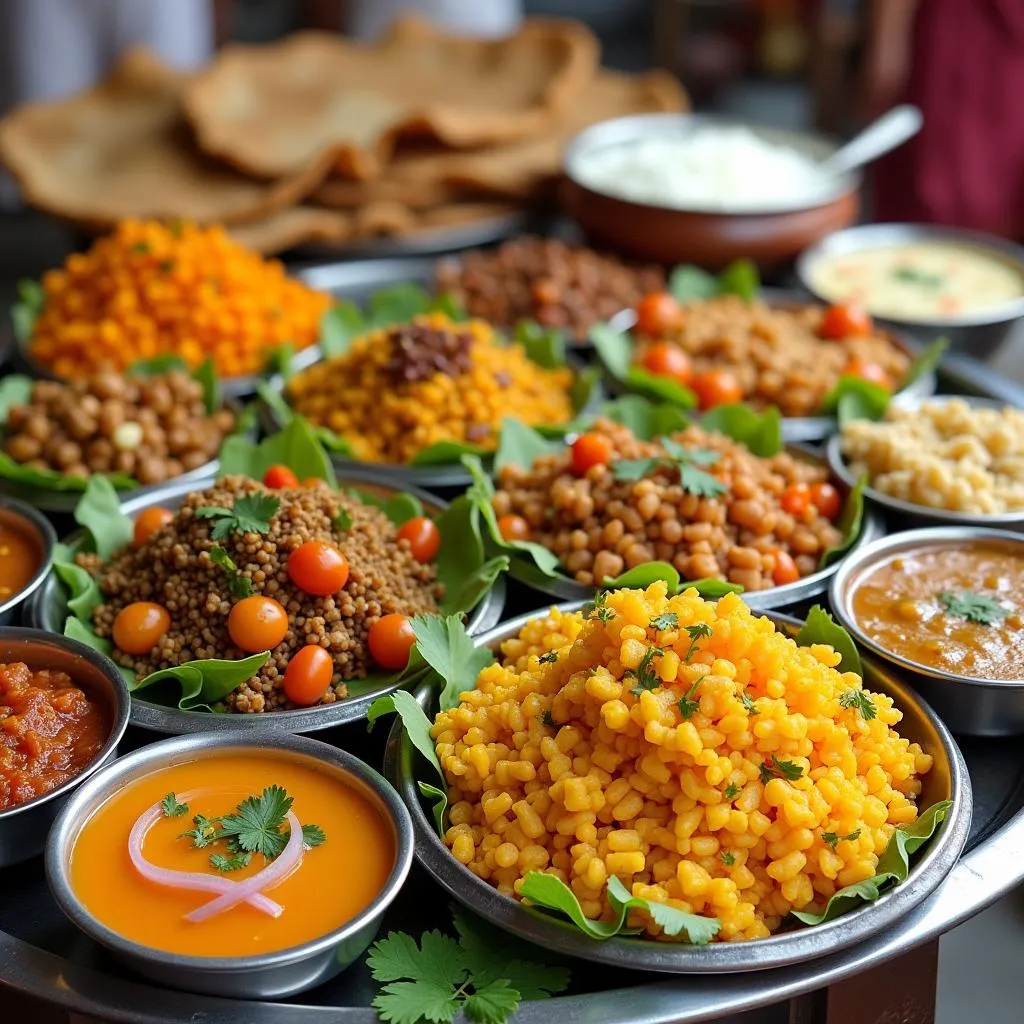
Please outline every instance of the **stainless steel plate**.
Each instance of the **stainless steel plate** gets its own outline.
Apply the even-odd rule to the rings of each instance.
[[[132,697],[131,724],[167,735],[230,730],[255,736],[276,732],[306,733],[362,719],[374,699],[397,688],[392,685],[379,685],[329,705],[259,714],[217,714],[182,710],[148,702],[136,696]],[[29,625],[62,635],[67,613],[65,592],[52,571],[26,607]],[[418,498],[429,513],[435,514],[446,508],[446,503],[432,495],[412,487],[395,488],[393,482],[382,480],[378,474],[364,470],[351,473],[339,480],[339,485],[356,487],[388,497],[397,493],[408,493]],[[121,509],[130,517],[153,505],[176,509],[189,493],[211,486],[214,481],[210,478],[202,481],[175,483],[123,504]],[[471,636],[489,630],[499,621],[504,605],[506,589],[504,580],[500,578],[468,617],[467,628]],[[65,538],[65,543],[73,544],[82,536],[81,530]]]
[[[385,768],[411,811],[416,839],[416,855],[428,872],[450,894],[480,916],[522,938],[562,954],[617,967],[677,974],[731,973],[776,968],[835,953],[890,928],[933,892],[953,869],[967,841],[972,813],[971,783],[963,757],[942,721],[904,682],[881,663],[865,658],[865,677],[871,688],[889,694],[904,714],[900,733],[921,744],[934,758],[934,766],[924,780],[921,807],[946,798],[954,804],[934,838],[914,862],[908,880],[870,904],[815,928],[801,928],[760,940],[695,946],[630,938],[614,938],[603,942],[590,939],[572,926],[506,897],[460,864],[442,843],[421,803],[416,781],[415,752],[398,718],[390,733]],[[533,612],[508,622],[477,638],[476,644],[495,648],[538,614]],[[799,625],[798,619],[770,614],[771,620],[792,631]],[[432,710],[434,695],[425,687],[416,694],[424,707]],[[579,605],[565,605],[567,611]]]

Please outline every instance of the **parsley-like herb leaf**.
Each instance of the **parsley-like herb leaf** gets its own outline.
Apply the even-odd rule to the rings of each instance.
[[[705,623],[699,623],[685,627],[685,631],[690,638],[690,644],[684,656],[684,661],[688,665],[697,651],[697,646],[700,639],[709,638],[712,634],[712,630],[711,626]]]
[[[266,788],[259,797],[248,797],[239,804],[234,814],[223,816],[220,820],[219,838],[234,836],[243,851],[259,852],[269,859],[273,859],[281,853],[287,842],[287,836],[280,831],[293,801],[282,787],[275,785]]]
[[[678,628],[678,615],[674,612],[666,612],[652,618],[649,623],[650,627],[656,630],[666,630]]]
[[[862,830],[858,829],[850,833],[840,836],[836,832],[824,831],[821,835],[822,841],[834,849],[840,841],[855,841],[860,835]]]
[[[201,815],[195,815],[192,820],[194,828],[182,833],[179,838],[192,838],[194,848],[203,848],[217,841],[217,819],[211,819]]]
[[[720,856],[722,861],[725,866],[730,867],[734,866],[736,859],[734,854],[728,851],[723,851]]]
[[[605,605],[595,607],[594,613],[601,622],[606,623],[612,620],[615,614],[613,610]]]
[[[557,728],[558,726],[551,713],[550,709],[546,709],[541,717],[544,725],[553,728]]]
[[[251,862],[253,855],[251,852],[242,852],[230,857],[215,853],[210,855],[209,860],[210,864],[217,870],[223,872],[231,872],[248,866]]]
[[[301,828],[303,841],[303,845],[308,849],[314,848],[322,844],[326,841],[326,836],[322,829],[318,826],[313,824],[303,824]]]
[[[653,666],[654,658],[663,654],[663,649],[653,646],[647,649],[635,671],[628,670],[637,679],[637,683],[631,691],[634,696],[638,696],[644,691],[651,691],[661,685],[661,680]]]
[[[353,522],[352,516],[345,509],[340,509],[332,521],[333,528],[337,532],[346,532],[351,529]]]
[[[699,708],[699,701],[696,696],[703,681],[702,678],[695,681],[686,694],[678,700],[677,705],[683,720],[688,721]]]
[[[756,700],[749,695],[745,690],[740,695],[740,700],[744,708],[747,712],[749,716],[756,716],[760,713],[756,706]]]
[[[784,778],[791,781],[798,779],[803,775],[804,771],[803,767],[791,761],[781,759],[774,753],[769,761],[764,761],[760,767],[760,775],[762,783],[766,783],[773,777]]]
[[[232,595],[240,599],[251,596],[253,592],[252,580],[239,571],[236,564],[222,546],[214,545],[209,552],[212,563],[225,570],[227,577],[227,586]]]
[[[937,596],[939,600],[951,615],[963,618],[979,624],[990,625],[1000,621],[1008,614],[1008,610],[994,598],[965,591],[956,592],[944,591]]]
[[[552,664],[558,662],[559,653],[555,650],[546,652],[539,657],[539,662],[543,664]]]
[[[172,818],[181,816],[188,812],[188,804],[178,803],[175,793],[170,792],[161,800],[161,808],[164,816]]]
[[[730,802],[736,799],[740,792],[740,787],[734,783],[730,783],[726,788],[723,795],[726,800]]]
[[[257,492],[237,499],[232,510],[219,506],[204,506],[196,509],[195,514],[198,518],[217,520],[209,533],[212,540],[222,540],[233,532],[250,533],[266,533],[269,529],[270,520],[277,512],[280,506],[280,499],[272,495]]]
[[[714,497],[724,493],[729,489],[726,483],[697,467],[712,465],[721,459],[719,453],[708,449],[688,448],[664,436],[659,442],[666,454],[645,459],[617,460],[612,467],[614,479],[621,481],[638,480],[659,469],[674,470],[678,472],[682,488],[689,493],[702,497]]]
[[[863,690],[852,688],[843,692],[839,698],[839,704],[845,708],[857,709],[864,720],[869,721],[877,717],[877,710],[870,696]]]

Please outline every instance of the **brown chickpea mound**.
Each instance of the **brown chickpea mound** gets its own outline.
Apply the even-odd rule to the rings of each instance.
[[[263,712],[291,708],[283,690],[284,672],[291,656],[306,644],[317,644],[330,651],[336,669],[322,703],[332,703],[348,694],[346,683],[378,670],[368,654],[367,637],[371,625],[390,612],[408,615],[436,611],[444,589],[436,580],[436,566],[415,561],[407,541],[396,539],[396,528],[381,510],[324,486],[271,491],[281,502],[265,533],[233,533],[218,542],[209,538],[214,521],[196,516],[196,509],[206,506],[234,507],[237,498],[265,490],[261,485],[244,477],[227,477],[208,490],[189,494],[171,522],[138,548],[126,547],[104,565],[94,556],[79,556],[79,562],[96,575],[105,600],[92,614],[96,634],[109,639],[117,613],[135,600],[160,603],[170,614],[171,628],[149,655],[132,656],[115,649],[113,657],[142,677],[154,671],[201,659],[239,659],[248,656],[233,645],[226,624],[234,601],[225,570],[211,562],[210,551],[219,542],[242,574],[250,578],[253,594],[271,596],[287,610],[290,628],[263,668],[226,698],[227,709],[234,712]],[[311,596],[292,583],[285,568],[290,553],[309,540],[324,540],[336,546],[349,561],[350,576],[340,592],[326,597]],[[351,527],[343,532],[333,525],[341,510],[351,517]]]
[[[811,504],[796,518],[783,509],[779,499],[789,485],[827,482],[828,471],[783,452],[765,460],[723,435],[688,427],[671,438],[688,449],[710,449],[721,457],[704,468],[729,487],[717,497],[699,497],[682,489],[677,469],[661,466],[637,481],[615,480],[613,473],[614,461],[649,458],[666,454],[660,444],[638,440],[628,428],[609,420],[599,420],[589,431],[607,437],[613,448],[612,463],[591,467],[583,477],[572,472],[571,449],[538,458],[529,470],[509,465],[500,471],[493,504],[498,516],[519,515],[530,525],[530,539],[554,551],[572,578],[588,587],[649,561],[671,562],[685,579],[716,578],[742,585],[749,592],[776,586],[773,575],[780,552],[791,557],[801,578],[815,571],[824,550],[841,542],[841,532]]]
[[[207,414],[201,384],[185,372],[175,371],[150,377],[136,377],[105,371],[67,383],[44,380],[35,381],[28,404],[10,407],[2,443],[3,451],[17,462],[42,470],[52,470],[68,476],[88,477],[98,473],[122,472],[149,486],[200,467],[215,458],[223,440],[235,425],[235,414],[226,408]]]

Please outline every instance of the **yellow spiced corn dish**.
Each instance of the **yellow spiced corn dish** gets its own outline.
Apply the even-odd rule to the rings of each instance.
[[[549,871],[571,887],[589,919],[613,918],[605,887],[613,874],[636,896],[721,921],[719,940],[747,940],[770,936],[791,911],[820,910],[836,890],[872,876],[895,827],[916,821],[922,776],[930,770],[933,758],[895,731],[902,716],[887,695],[865,692],[859,675],[838,671],[839,655],[828,645],[801,647],[731,594],[712,604],[691,590],[668,599],[664,582],[646,589],[613,591],[591,611],[540,615],[502,645],[500,661],[480,671],[476,689],[462,694],[460,705],[437,715],[431,734],[449,786],[450,818],[444,841],[459,862],[512,897],[529,871]],[[644,913],[633,921],[655,938],[661,929]]]

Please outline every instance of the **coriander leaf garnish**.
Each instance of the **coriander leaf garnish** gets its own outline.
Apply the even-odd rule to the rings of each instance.
[[[181,816],[188,812],[188,804],[178,803],[175,793],[170,792],[161,800],[161,808],[164,816],[172,818]]]
[[[251,852],[243,852],[230,857],[215,853],[210,855],[209,860],[210,864],[217,870],[223,872],[235,871],[248,866],[251,862],[253,855]]]
[[[993,598],[968,591],[953,592],[945,591],[938,595],[939,600],[950,614],[979,624],[990,625],[1002,620],[1008,613],[1008,609]]]
[[[852,688],[843,692],[839,698],[839,705],[845,708],[857,709],[864,720],[869,721],[877,717],[877,710],[870,696],[863,690]]]
[[[222,540],[233,532],[250,533],[266,533],[269,529],[270,520],[277,512],[280,506],[280,500],[275,496],[263,493],[254,493],[237,499],[232,510],[219,506],[205,506],[195,509],[196,517],[217,520],[209,533],[212,540]]]
[[[689,664],[697,651],[697,646],[700,639],[708,638],[712,636],[712,630],[711,626],[705,623],[699,623],[685,627],[685,631],[690,638],[690,643],[684,656],[684,662]]]
[[[700,678],[693,683],[689,690],[677,703],[678,708],[684,721],[689,721],[691,717],[699,708],[699,701],[696,697],[704,678]]]
[[[626,670],[637,679],[637,684],[630,690],[634,696],[638,696],[644,691],[651,691],[661,685],[661,680],[653,667],[653,659],[665,653],[661,648],[650,646],[645,652],[636,670]]]
[[[803,767],[791,761],[781,759],[774,753],[769,761],[764,761],[760,767],[760,775],[762,783],[766,784],[772,777],[784,778],[790,781],[798,779],[803,775],[804,771]]]
[[[594,613],[599,620],[604,623],[611,621],[614,617],[614,610],[605,605],[602,605],[595,608]]]
[[[235,813],[221,817],[218,838],[235,837],[241,849],[248,852],[259,852],[269,859],[277,857],[287,844],[287,836],[280,831],[293,801],[282,787],[274,785],[265,789],[259,797],[248,797],[239,804]]]
[[[666,630],[678,628],[678,615],[674,612],[666,612],[652,618],[649,623],[650,627],[656,630]]]
[[[719,461],[721,455],[713,450],[696,448],[690,449],[664,436],[659,442],[665,451],[664,455],[643,459],[617,460],[612,467],[614,479],[621,481],[639,480],[659,469],[675,470],[679,473],[680,484],[685,491],[700,497],[714,497],[724,493],[729,489],[725,482],[697,467],[711,465]]]
[[[230,557],[225,549],[218,545],[214,545],[209,552],[211,561],[227,573],[227,586],[232,595],[240,599],[251,596],[253,592],[252,580],[239,571],[236,564]]]
[[[308,849],[314,848],[322,844],[326,841],[326,835],[319,826],[310,824],[305,824],[301,826],[303,845]]]
[[[351,515],[346,510],[341,509],[333,519],[332,524],[335,531],[340,532],[346,532],[351,529],[354,521]]]
[[[723,851],[720,855],[723,864],[728,867],[734,866],[735,862],[735,855],[728,851]]]
[[[824,831],[821,835],[822,841],[834,849],[840,841],[855,841],[860,835],[862,830],[858,829],[850,833],[841,836],[834,832]]]
[[[680,471],[680,483],[684,491],[699,497],[714,497],[725,493],[728,489],[727,485],[716,477],[692,466],[682,465]]]
[[[747,712],[749,716],[756,716],[760,713],[756,706],[756,700],[749,695],[745,690],[740,695],[740,700],[744,708]]]
[[[194,828],[182,833],[179,838],[192,838],[194,848],[203,848],[217,841],[217,819],[211,819],[201,815],[195,815],[192,820]]]
[[[897,266],[890,272],[890,276],[895,280],[910,284],[916,284],[923,287],[937,289],[943,287],[945,280],[941,275],[910,266]]]
[[[726,800],[730,802],[737,798],[740,792],[740,787],[734,783],[730,783],[726,788],[723,795]]]
[[[557,662],[559,656],[558,652],[553,650],[554,651],[549,651],[539,656],[539,662],[543,664],[552,664]]]
[[[544,725],[553,728],[557,728],[558,726],[551,713],[550,709],[546,709],[541,717]]]

